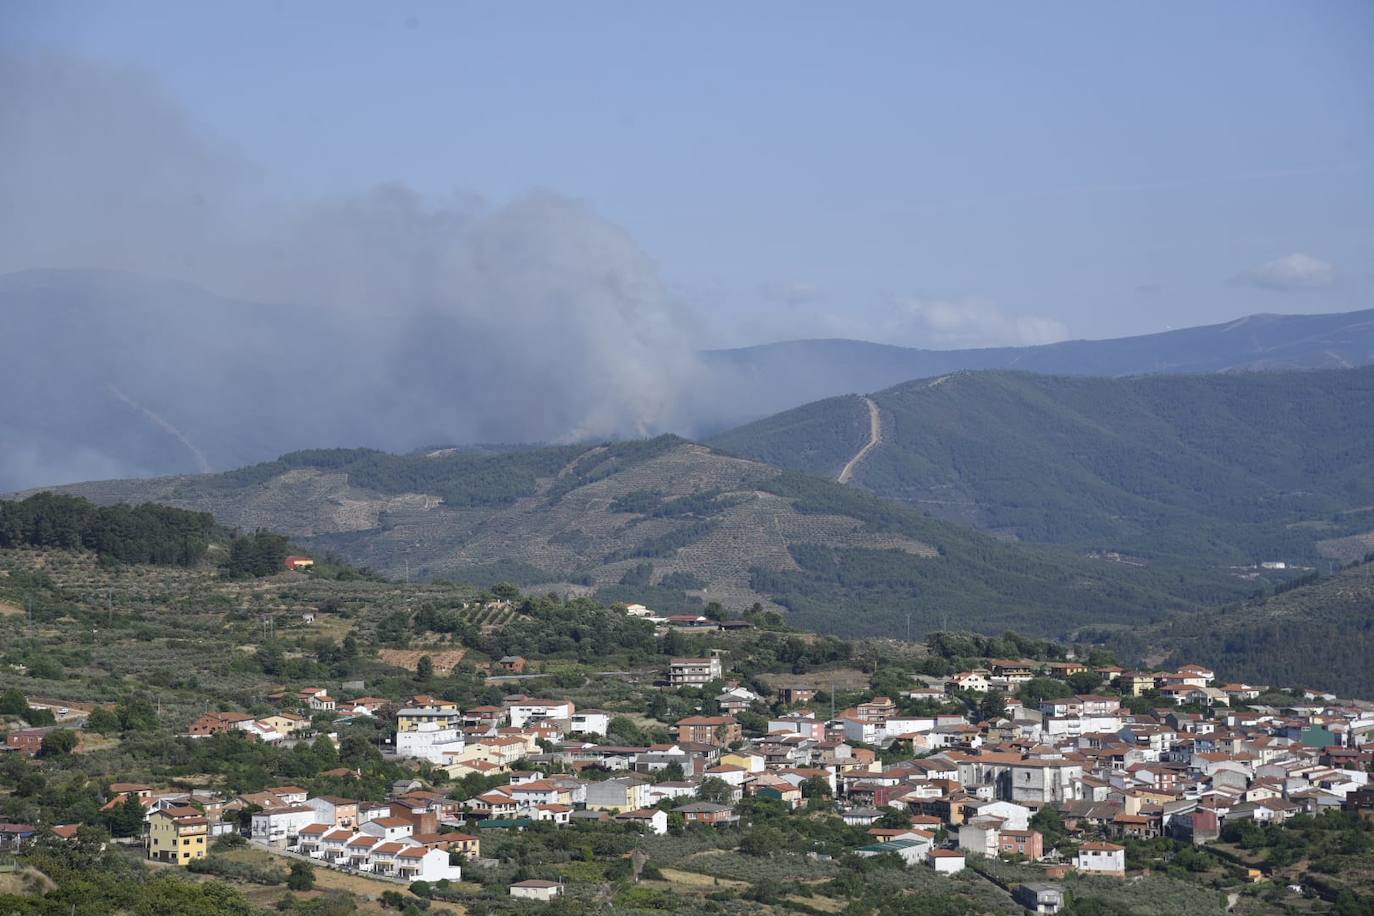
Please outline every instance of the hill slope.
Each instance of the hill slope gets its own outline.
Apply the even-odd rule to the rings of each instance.
[[[1077,340],[1037,346],[938,351],[900,347],[853,340],[804,340],[704,353],[714,371],[727,374],[739,398],[758,418],[802,403],[847,393],[878,390],[909,380],[964,370],[1011,369],[1049,374],[1115,377],[1151,373],[1206,373],[1242,370],[1347,368],[1374,363],[1374,309],[1348,313],[1319,315],[1253,315],[1226,323],[1109,340]]]
[[[1274,559],[1311,562],[1323,554],[1363,554],[1360,543],[1339,541],[1374,529],[1374,367],[1340,371],[1089,379],[997,372],[961,373],[900,385],[870,396],[880,410],[883,441],[854,467],[853,483],[874,493],[917,505],[934,513],[1029,540],[1153,556],[1196,555],[1231,564]],[[720,435],[710,442],[726,451],[832,478],[868,442],[867,409],[861,397],[841,397],[811,404]]]
[[[1234,680],[1263,685],[1299,685],[1357,696],[1374,694],[1374,576],[1374,562],[1363,562],[1311,584],[1257,601],[1173,619],[1138,632],[1118,634],[1112,641],[1127,655],[1165,656],[1173,662],[1193,661],[1212,666]]]
[[[498,455],[469,453],[395,456],[360,449],[304,452],[225,474],[86,484],[61,489],[101,502],[150,500],[210,512],[224,524],[245,528],[268,526],[382,572],[482,582],[506,579],[528,587],[572,587],[613,600],[637,599],[667,609],[714,599],[737,611],[757,601],[790,610],[790,622],[807,628],[858,635],[904,635],[909,613],[913,636],[941,626],[1061,634],[1087,623],[1144,621],[1237,597],[1253,587],[1193,569],[1133,569],[1045,548],[1009,544],[846,487],[731,456],[671,436],[647,441],[525,450]]]

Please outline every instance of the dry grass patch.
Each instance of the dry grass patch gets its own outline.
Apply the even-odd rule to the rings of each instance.
[[[749,886],[748,882],[722,878],[718,878],[708,875],[660,866],[660,871],[667,882],[677,888],[701,891],[721,888],[738,890]]]
[[[805,674],[796,674],[786,673],[761,675],[760,679],[772,689],[797,687],[818,689],[827,691],[836,690],[865,690],[869,687],[871,676],[863,671],[852,668],[839,668],[831,670],[815,670]]]
[[[46,875],[37,869],[27,866],[12,872],[0,873],[0,895],[27,896],[42,896],[57,889],[57,885]]]
[[[377,652],[380,659],[390,665],[412,671],[416,671],[420,657],[427,656],[431,659],[435,673],[444,674],[449,672],[460,663],[466,654],[466,649],[434,649],[382,649]]]

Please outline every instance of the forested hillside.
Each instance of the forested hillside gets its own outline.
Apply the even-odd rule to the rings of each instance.
[[[44,493],[19,501],[0,501],[0,548],[23,547],[81,549],[91,550],[105,557],[127,563],[191,566],[203,560],[217,527],[211,515],[147,503],[133,507],[126,505],[97,506],[82,498]]]
[[[1169,612],[1240,598],[1258,586],[1196,564],[1179,561],[1140,570],[1055,549],[1008,543],[851,488],[726,455],[672,436],[650,440],[491,454],[441,451],[403,457],[356,449],[303,452],[227,474],[88,484],[64,489],[102,502],[150,500],[213,513],[221,523],[245,530],[271,527],[310,549],[332,551],[354,563],[393,575],[489,584],[505,580],[533,588],[595,593],[604,600],[642,601],[666,611],[701,610],[712,601],[735,613],[756,603],[787,613],[794,625],[826,632],[904,636],[909,613],[913,636],[945,625],[998,632],[1009,627],[1040,635],[1060,635],[1088,623],[1149,621]]]
[[[1147,556],[1197,556],[1228,565],[1275,559],[1309,563],[1345,548],[1338,539],[1374,530],[1374,368],[1335,371],[1089,379],[997,372],[961,373],[908,383],[872,395],[882,419],[882,442],[855,468],[855,485],[940,515],[1029,540]],[[836,398],[793,410],[717,437],[711,443],[732,453],[831,477],[868,440],[863,403],[858,398]]]
[[[1111,643],[1126,656],[1167,654],[1169,661],[1193,660],[1226,672],[1231,679],[1262,685],[1298,685],[1358,696],[1374,695],[1374,556],[1329,576],[1267,598],[1171,619],[1158,626],[1137,632],[1123,631],[1112,635]]]

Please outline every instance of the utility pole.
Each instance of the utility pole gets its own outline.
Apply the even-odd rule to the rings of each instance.
[[[911,637],[911,613],[906,614],[906,641],[910,643]]]

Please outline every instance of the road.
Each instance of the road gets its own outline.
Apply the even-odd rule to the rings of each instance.
[[[863,397],[869,413],[870,427],[870,434],[867,442],[849,461],[844,467],[837,478],[837,482],[843,484],[849,483],[857,466],[874,449],[882,442],[882,433],[880,413],[876,404],[871,398]]]

